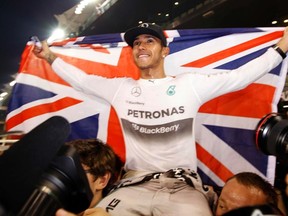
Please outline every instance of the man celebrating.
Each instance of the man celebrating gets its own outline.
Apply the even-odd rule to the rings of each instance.
[[[125,77],[108,79],[100,76],[90,75],[65,62],[50,51],[46,43],[43,43],[42,49],[35,47],[34,52],[37,56],[48,61],[56,73],[77,90],[102,98],[111,104],[116,110],[124,136],[126,150],[125,175],[121,183],[106,197],[97,205],[106,209],[112,215],[123,215],[127,216],[134,215],[213,215],[209,205],[210,197],[209,190],[203,186],[200,177],[196,172],[197,168],[194,127],[196,115],[200,106],[207,101],[226,93],[244,88],[267,73],[281,63],[288,49],[288,28],[285,29],[283,36],[276,45],[268,49],[266,53],[237,69],[224,73],[216,73],[212,75],[203,74],[195,72],[187,73],[174,77],[165,75],[164,64],[165,57],[169,54],[169,48],[163,31],[159,26],[148,23],[144,23],[134,28],[130,29],[125,33],[124,38],[128,45],[132,47],[133,59],[140,72],[140,80]]]

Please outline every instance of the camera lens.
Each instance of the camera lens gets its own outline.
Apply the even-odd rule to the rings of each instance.
[[[257,126],[256,133],[256,144],[258,148],[259,149],[264,153],[268,155],[274,155],[280,158],[286,158],[288,155],[288,121],[287,117],[278,113],[270,113],[261,119]]]
[[[64,145],[59,151],[57,155],[50,164],[47,170],[43,173],[39,182],[33,193],[23,207],[18,215],[21,216],[54,216],[57,209],[62,208],[75,213],[79,213],[89,207],[90,202],[92,198],[92,193],[86,176],[80,162],[76,149],[69,146]]]

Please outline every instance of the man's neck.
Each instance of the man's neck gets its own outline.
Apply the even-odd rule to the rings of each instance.
[[[158,79],[165,78],[166,76],[165,72],[164,71],[164,70],[157,71],[147,70],[142,70],[141,73],[141,78],[144,79]]]

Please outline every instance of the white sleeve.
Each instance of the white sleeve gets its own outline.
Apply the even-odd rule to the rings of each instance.
[[[113,100],[115,95],[122,84],[127,78],[107,78],[95,75],[88,75],[83,71],[76,67],[72,65],[67,63],[60,58],[56,58],[52,65],[52,68],[56,73],[58,75],[75,89],[84,93],[87,94],[99,97],[107,101],[111,104]]]
[[[198,74],[195,81],[193,83],[194,88],[202,103],[207,101],[211,99],[224,94],[230,92],[242,89],[268,73],[274,68],[280,64],[283,59],[273,48],[269,48],[264,54],[259,57],[252,60],[247,63],[236,69],[225,72],[216,73],[211,75],[205,74]]]

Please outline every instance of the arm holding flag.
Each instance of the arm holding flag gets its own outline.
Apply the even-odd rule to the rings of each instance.
[[[35,46],[33,51],[36,56],[45,60],[51,65],[53,70],[64,80],[68,83],[75,89],[83,92],[87,94],[95,95],[102,98],[106,100],[111,104],[115,94],[120,86],[126,78],[118,78],[112,79],[100,76],[94,75],[89,76],[87,73],[71,64],[67,63],[51,51],[46,41],[42,41],[42,46]],[[106,90],[107,86],[109,86],[109,91]],[[94,84],[97,83],[97,85]]]

